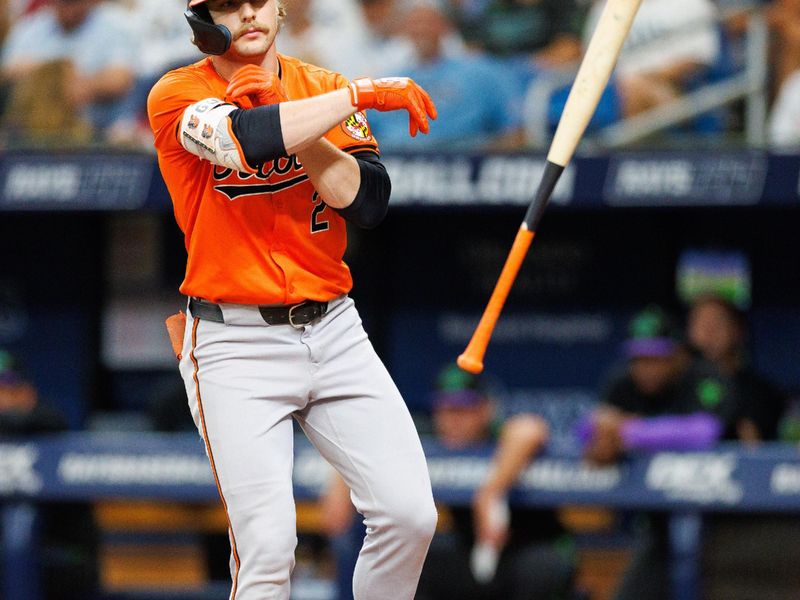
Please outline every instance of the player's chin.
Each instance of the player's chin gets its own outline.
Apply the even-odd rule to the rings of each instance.
[[[262,36],[261,38],[249,40],[241,38],[234,43],[234,48],[237,55],[244,57],[251,57],[265,54],[268,50],[270,45],[269,40]]]

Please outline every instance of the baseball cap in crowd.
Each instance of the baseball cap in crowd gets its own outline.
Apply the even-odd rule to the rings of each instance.
[[[666,357],[672,355],[682,344],[681,332],[671,317],[658,306],[650,306],[636,314],[628,324],[628,338],[623,346],[625,355],[628,359],[650,357]]]
[[[25,380],[20,363],[10,352],[0,349],[0,385],[17,385],[24,382]]]
[[[446,366],[439,374],[436,381],[436,390],[433,397],[433,407],[438,408],[466,408],[476,406],[486,400],[486,391],[479,377],[464,371],[455,364]]]

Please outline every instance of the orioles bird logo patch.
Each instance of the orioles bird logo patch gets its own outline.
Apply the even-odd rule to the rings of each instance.
[[[213,135],[214,131],[213,127],[209,125],[205,125],[201,134],[203,138],[210,139]]]
[[[192,115],[189,120],[188,123],[188,128],[191,129],[195,129],[199,126],[200,122],[199,117],[195,116],[197,115]]]
[[[343,130],[351,137],[359,141],[369,141],[373,139],[367,119],[363,112],[357,112],[349,117],[342,125]]]

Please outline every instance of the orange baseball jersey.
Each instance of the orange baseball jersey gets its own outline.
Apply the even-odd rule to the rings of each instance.
[[[346,225],[344,219],[318,196],[296,155],[259,165],[247,165],[231,135],[220,140],[205,114],[222,106],[229,111],[236,107],[223,102],[228,82],[217,73],[209,57],[199,62],[167,73],[154,87],[148,99],[148,114],[154,134],[160,168],[173,202],[176,220],[184,235],[188,256],[185,278],[180,288],[183,294],[213,301],[243,304],[291,304],[307,300],[327,301],[350,290],[352,286],[350,271],[342,259],[346,246]],[[303,99],[348,86],[345,77],[279,54],[281,83],[290,99]],[[327,133],[325,138],[345,152],[379,151],[364,113],[357,113]]]

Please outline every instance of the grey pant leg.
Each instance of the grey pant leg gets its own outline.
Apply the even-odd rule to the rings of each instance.
[[[415,427],[400,394],[367,338],[351,299],[336,306],[320,325],[310,328],[305,337],[315,367],[312,376],[312,402],[297,418],[311,441],[337,470],[351,489],[351,497],[358,511],[364,516],[367,533],[355,570],[353,587],[355,600],[412,600],[429,544],[434,532],[437,519],[426,462]]]

